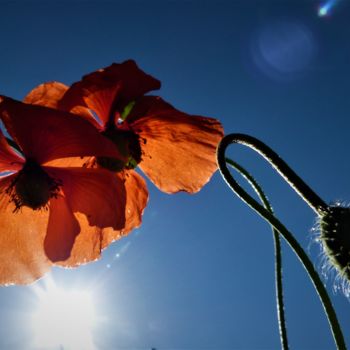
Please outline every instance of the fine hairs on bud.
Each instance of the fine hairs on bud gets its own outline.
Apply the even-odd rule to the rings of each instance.
[[[345,295],[349,296],[350,276],[350,208],[342,206],[338,203],[334,206],[330,206],[326,212],[320,218],[319,226],[320,230],[320,235],[319,240],[322,245],[324,253],[327,258],[331,268],[332,266],[337,272],[337,276],[335,280],[335,289],[342,289]]]

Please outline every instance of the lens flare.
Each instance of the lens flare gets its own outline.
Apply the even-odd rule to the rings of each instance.
[[[329,0],[318,7],[318,13],[319,17],[324,17],[330,15],[331,12],[334,7],[340,0]]]
[[[302,23],[297,21],[285,20],[278,20],[267,23],[258,29],[251,43],[251,52],[254,64],[263,74],[274,80],[281,82],[289,82],[298,79],[306,74],[316,52],[316,46],[313,34],[309,28]]]

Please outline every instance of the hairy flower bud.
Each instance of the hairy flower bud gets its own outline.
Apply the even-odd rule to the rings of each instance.
[[[321,217],[320,224],[320,240],[324,248],[324,252],[328,257],[330,262],[336,269],[341,277],[345,278],[350,283],[350,208],[338,206],[333,206],[328,208],[327,212]]]

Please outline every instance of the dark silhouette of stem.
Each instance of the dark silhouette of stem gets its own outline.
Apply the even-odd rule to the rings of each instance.
[[[279,233],[272,225],[273,239],[274,237],[275,259],[275,276],[276,298],[278,320],[280,337],[281,345],[283,350],[289,350],[285,317],[284,305],[282,275],[282,266],[281,247]],[[250,173],[245,169],[237,163],[230,159],[226,157],[226,162],[235,169],[244,177],[254,190],[267,210],[273,215],[273,209],[261,187]]]
[[[287,181],[319,215],[323,210],[327,210],[327,206],[289,167],[278,155],[260,141],[250,136],[239,134],[231,134],[224,137],[219,144],[217,152],[217,160],[221,174],[232,191],[271,225],[280,233],[290,246],[297,256],[306,270],[320,298],[330,325],[334,339],[338,349],[342,350],[346,349],[345,341],[334,309],[328,294],[321,280],[312,263],[302,248],[294,237],[280,221],[246,192],[233,178],[227,166],[225,156],[225,152],[228,146],[232,143],[240,143],[254,149],[268,160]],[[303,196],[307,193],[307,199]]]
[[[230,134],[224,137],[221,142],[221,147],[234,143],[245,145],[254,150],[266,159],[270,164],[301,197],[320,217],[328,210],[328,205],[304,182],[289,166],[280,156],[264,143],[257,139],[251,136],[237,133],[238,134]]]

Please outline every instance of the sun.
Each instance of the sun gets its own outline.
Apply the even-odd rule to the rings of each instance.
[[[95,350],[92,337],[92,332],[96,317],[91,293],[83,290],[66,290],[56,287],[52,282],[47,285],[45,289],[37,289],[38,301],[36,310],[32,313],[31,322],[34,339],[34,346],[44,349],[52,349],[50,348],[69,350]]]

